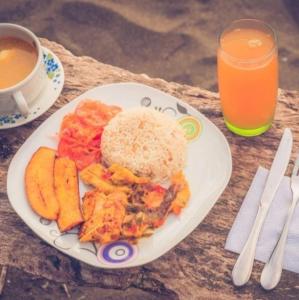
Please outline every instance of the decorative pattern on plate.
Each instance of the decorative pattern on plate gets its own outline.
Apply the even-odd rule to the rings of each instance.
[[[102,246],[98,249],[98,260],[101,262],[105,264],[118,264],[130,261],[134,259],[137,255],[137,249],[138,249],[136,245],[132,245],[127,242],[123,241],[118,241]]]
[[[189,142],[190,141],[197,139],[199,136],[201,131],[201,127],[202,127],[199,120],[196,118],[192,116],[187,116],[178,120],[179,123],[182,127],[185,133],[185,136]]]
[[[141,105],[147,107],[149,107],[150,106],[152,101],[151,100],[149,97],[145,97],[141,99]]]
[[[176,105],[177,107],[175,108],[168,106],[169,107],[155,106],[153,108],[158,111],[169,115],[173,117],[176,117],[178,113],[184,114],[188,114],[188,113],[187,109],[178,103]],[[152,105],[152,101],[150,97],[146,96],[141,99],[141,106],[148,107],[149,107]]]
[[[178,103],[177,102],[177,107],[178,111],[182,114],[188,114],[188,112],[187,108],[186,108],[180,104]]]
[[[41,216],[39,220],[41,224],[47,226],[51,224],[53,222],[50,220],[46,219],[42,217]]]
[[[78,229],[76,228],[69,231],[61,233],[58,229],[51,229],[49,232],[50,236],[55,237],[52,241],[55,246],[59,249],[66,250],[70,250],[73,248],[77,248],[88,252],[96,257],[98,252],[97,247],[94,243],[87,243],[81,244],[78,239]],[[47,219],[40,218],[40,222],[44,225],[49,225],[52,223],[48,224],[42,223],[42,220],[46,220]]]
[[[178,102],[176,104],[176,108],[168,106],[163,108],[162,106],[158,106],[156,105],[152,107],[157,111],[167,114],[173,117],[175,117],[179,114],[183,115],[187,115],[186,116],[178,120],[179,123],[182,127],[185,133],[185,135],[188,141],[190,141],[194,140],[198,138],[201,132],[202,127],[200,121],[196,118],[190,115],[187,108]],[[142,98],[140,102],[141,106],[148,107],[154,105],[152,100],[150,97],[146,96]]]
[[[76,229],[71,230],[67,232],[61,233],[59,230],[55,229],[51,229],[49,232],[52,237],[54,237],[53,244],[58,248],[64,250],[69,250],[77,246],[78,242],[78,230]]]
[[[167,107],[163,109],[162,112],[171,116],[174,117],[177,115],[177,111],[173,108],[171,107]]]

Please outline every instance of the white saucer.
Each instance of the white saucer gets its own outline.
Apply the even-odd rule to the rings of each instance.
[[[43,46],[44,57],[44,61],[48,77],[48,81],[44,88],[41,92],[38,97],[30,107],[30,114],[26,117],[22,116],[19,112],[12,113],[5,115],[0,115],[0,129],[6,129],[20,126],[30,122],[37,118],[48,110],[55,102],[58,98],[62,90],[64,83],[64,71],[61,62],[57,56],[50,50],[44,47]]]

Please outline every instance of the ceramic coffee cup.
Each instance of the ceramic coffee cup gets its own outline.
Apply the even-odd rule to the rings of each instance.
[[[29,109],[30,105],[37,99],[37,97],[45,85],[47,81],[46,71],[45,66],[43,60],[43,54],[41,45],[37,37],[29,30],[21,26],[13,24],[5,23],[0,23],[0,37],[13,37],[21,39],[29,43],[36,49],[38,57],[37,61],[35,66],[29,75],[21,81],[14,85],[10,87],[4,89],[0,89],[0,115],[15,112],[16,108],[23,116],[27,116],[29,113]]]

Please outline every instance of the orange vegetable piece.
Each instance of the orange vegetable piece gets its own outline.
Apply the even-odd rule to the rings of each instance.
[[[143,202],[145,203],[146,207],[151,208],[158,208],[161,204],[163,202],[165,193],[167,191],[162,192],[155,190],[148,192],[143,198]]]
[[[57,200],[54,189],[54,179],[53,174],[56,151],[52,149],[45,147],[40,147],[33,155],[25,170],[25,187],[28,201],[33,210],[39,215],[47,219],[51,220],[55,220],[58,218],[59,208],[58,200]]]
[[[179,173],[173,176],[171,181],[174,186],[175,186],[175,190],[177,191],[176,196],[171,205],[170,209],[173,213],[177,215],[181,213],[181,209],[185,207],[190,197],[190,191],[188,183],[182,172],[179,172]]]
[[[93,198],[95,204],[92,215],[82,226],[80,232],[80,242],[97,241],[103,244],[119,239],[121,231],[121,225],[123,220],[125,216],[125,208],[127,201],[127,197],[124,193],[118,192],[112,193],[108,195],[103,194],[97,190],[94,190],[88,193],[87,197]]]
[[[56,196],[59,202],[60,210],[57,222],[60,230],[62,232],[69,230],[79,224],[83,221],[83,219],[80,208],[80,201],[78,181],[77,171],[76,167],[75,162],[67,158],[56,158],[54,166],[54,184]]]
[[[91,217],[93,213],[95,208],[95,205],[96,201],[94,196],[93,198],[94,191],[88,191],[90,192],[86,192],[83,198],[82,211],[82,213],[84,221],[86,221],[91,218]]]
[[[80,172],[80,177],[82,181],[86,184],[90,185],[107,194],[116,191],[121,191],[126,193],[130,193],[131,191],[129,187],[127,186],[116,186],[111,183],[110,180],[111,177],[107,170],[101,164],[97,163],[95,163],[91,164]]]
[[[113,164],[109,167],[108,171],[112,173],[112,175],[110,179],[115,183],[123,183],[127,184],[131,183],[142,184],[148,183],[150,181],[149,178],[143,177],[139,177],[135,175],[134,174],[133,172],[126,168],[118,164]]]

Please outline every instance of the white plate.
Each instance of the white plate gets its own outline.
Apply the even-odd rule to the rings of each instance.
[[[50,50],[44,47],[43,48],[43,56],[45,67],[47,74],[47,83],[34,102],[29,108],[30,110],[29,115],[26,117],[22,116],[19,112],[16,112],[4,115],[0,115],[0,129],[6,129],[20,126],[30,122],[37,118],[48,110],[55,102],[58,98],[60,94],[64,84],[64,71],[61,63],[57,56]]]
[[[138,266],[149,262],[161,256],[181,241],[198,226],[213,206],[227,185],[231,175],[232,167],[232,161],[229,146],[225,138],[218,128],[194,108],[172,96],[150,87],[141,84],[131,83],[121,83],[97,87],[83,94],[56,112],[50,117],[29,137],[16,154],[11,163],[8,171],[7,186],[8,196],[13,207],[17,213],[32,230],[44,240],[61,251],[86,263],[97,267],[108,268],[118,268]],[[190,185],[192,195],[187,206],[178,217],[171,215],[163,226],[157,230],[153,236],[141,239],[135,247],[125,242],[115,242],[105,246],[89,243],[80,243],[77,238],[76,229],[61,235],[55,222],[50,222],[39,217],[32,211],[26,200],[24,184],[24,170],[33,153],[41,146],[57,148],[57,141],[52,137],[58,132],[61,121],[66,114],[73,111],[80,101],[85,98],[98,99],[106,103],[120,106],[124,109],[143,105],[154,108],[171,115],[180,120],[188,134],[190,140],[188,146],[188,158],[185,173]],[[80,194],[84,194],[84,186],[80,183]],[[200,132],[195,131],[200,124]]]

